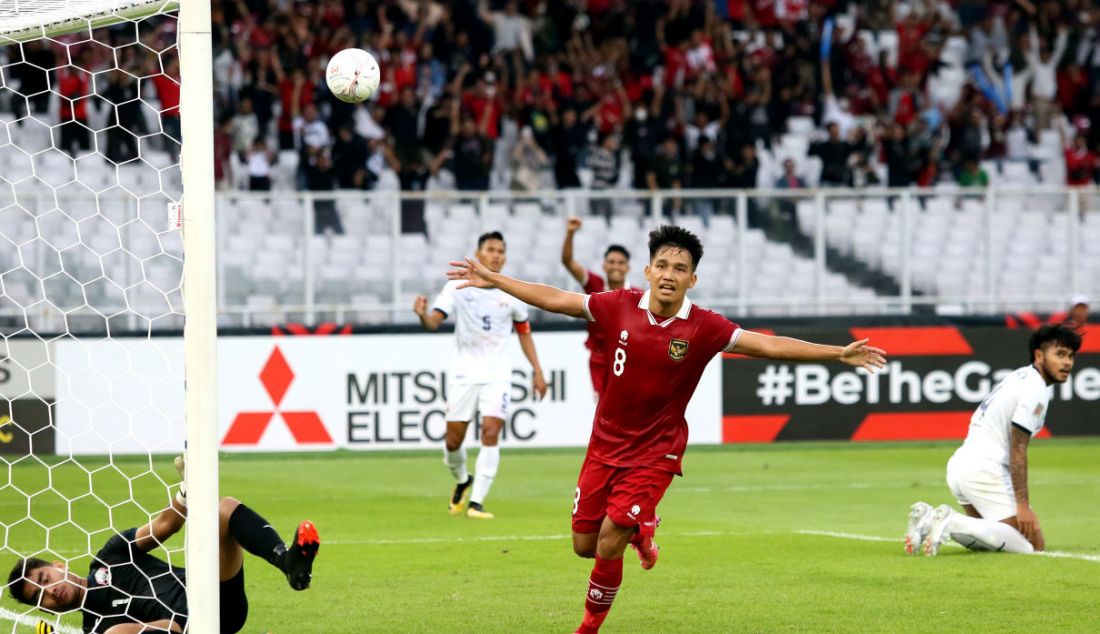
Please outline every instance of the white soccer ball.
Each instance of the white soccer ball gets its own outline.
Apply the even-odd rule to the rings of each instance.
[[[356,48],[348,48],[337,53],[329,61],[326,73],[327,85],[335,97],[349,103],[358,103],[369,99],[376,91],[380,82],[380,68],[373,56],[364,50]]]

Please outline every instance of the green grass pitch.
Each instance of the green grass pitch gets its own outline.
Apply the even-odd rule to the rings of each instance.
[[[969,553],[951,546],[938,558],[904,557],[901,540],[909,504],[919,498],[933,504],[952,502],[943,480],[944,466],[956,444],[796,444],[688,449],[686,477],[676,480],[659,509],[663,522],[656,537],[662,553],[656,569],[644,573],[628,550],[622,589],[602,631],[615,632],[1097,632],[1100,618],[1100,439],[1038,441],[1031,450],[1031,491],[1050,549],[1082,556],[1065,558]],[[504,632],[509,633],[572,632],[580,619],[590,562],[572,555],[568,518],[582,450],[504,450],[496,484],[486,506],[499,517],[491,522],[448,516],[449,477],[437,452],[227,455],[221,461],[222,492],[247,502],[288,536],[299,519],[311,518],[319,528],[322,544],[311,590],[294,594],[279,573],[254,557],[245,560],[251,613],[245,632]],[[129,492],[150,509],[166,496],[153,475],[127,480],[145,468],[139,460],[127,460],[89,477],[68,463],[53,468],[53,488],[73,500],[71,517],[89,531],[105,526],[109,504],[119,528],[142,521]],[[67,557],[86,551],[88,539],[66,520],[71,505],[48,490],[30,498],[33,516],[51,530],[51,546]],[[8,470],[0,492],[0,511],[6,524],[26,514],[27,493],[47,489],[46,469],[23,461]],[[5,534],[8,546],[37,548],[45,542],[45,529],[23,520]],[[169,458],[156,458],[157,475],[174,482]],[[9,550],[0,560],[5,575],[15,559]],[[6,596],[0,607],[24,611]],[[96,549],[107,535],[99,532],[90,540]],[[73,564],[86,573],[86,558]],[[1,632],[13,625],[0,620]]]

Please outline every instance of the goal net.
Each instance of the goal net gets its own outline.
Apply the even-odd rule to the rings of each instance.
[[[181,170],[181,84],[178,3],[164,1],[0,0],[0,462],[0,564],[6,584],[0,607],[0,631],[28,631],[41,620],[61,631],[76,631],[89,622],[80,609],[42,611],[48,590],[17,582],[15,569],[37,559],[87,578],[97,552],[115,533],[144,524],[170,504],[180,480],[171,457],[182,452],[190,432],[186,429],[185,346],[177,336],[186,327],[184,246],[180,215],[185,170]],[[184,566],[185,540],[180,536],[159,546],[152,554],[175,566]],[[29,592],[30,606],[12,596],[17,586]],[[195,533],[188,534],[186,554],[191,555]]]

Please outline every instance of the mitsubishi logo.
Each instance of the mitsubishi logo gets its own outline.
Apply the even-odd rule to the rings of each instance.
[[[279,406],[294,379],[294,374],[278,346],[276,345],[259,375],[260,381],[273,402],[273,411],[247,412],[238,413],[222,441],[226,445],[257,445],[274,416],[280,415],[285,422],[295,441],[300,444],[332,444],[332,439],[316,411],[280,411]]]

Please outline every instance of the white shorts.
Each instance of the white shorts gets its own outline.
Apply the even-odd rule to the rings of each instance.
[[[449,386],[447,404],[447,422],[468,422],[473,420],[475,413],[479,412],[482,417],[493,417],[505,419],[508,413],[511,386],[509,382],[496,382],[484,384],[461,384]]]
[[[1001,465],[971,460],[956,454],[947,463],[947,484],[960,505],[972,505],[984,519],[998,521],[1015,516],[1017,507],[1010,475],[1007,469]]]

